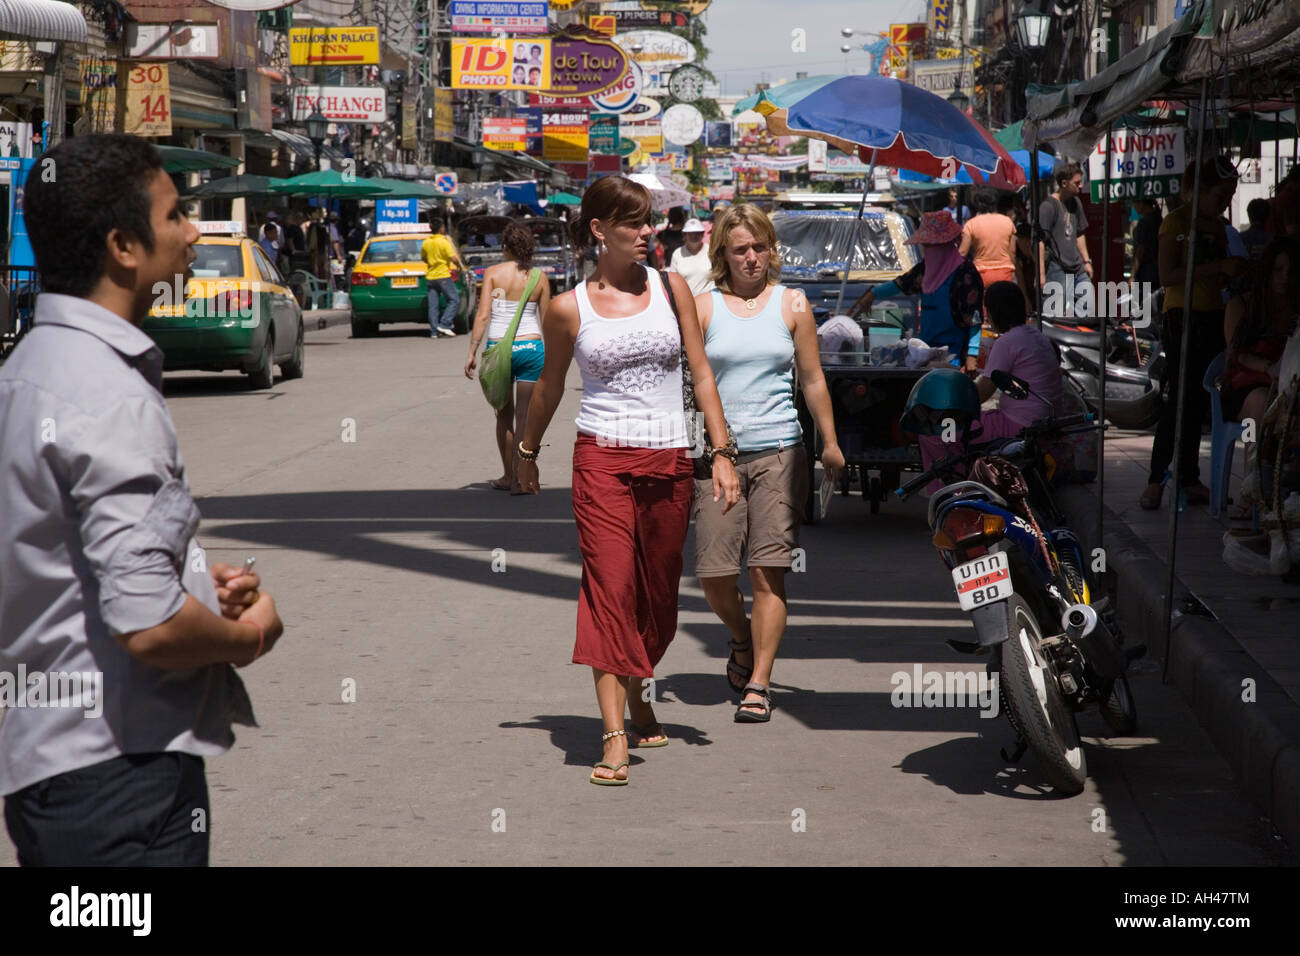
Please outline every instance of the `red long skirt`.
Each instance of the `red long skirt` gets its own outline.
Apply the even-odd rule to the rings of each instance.
[[[679,587],[694,484],[691,461],[684,449],[652,449],[602,446],[591,436],[579,434],[573,456],[572,498],[583,566],[573,661],[622,676],[652,677],[676,631]]]

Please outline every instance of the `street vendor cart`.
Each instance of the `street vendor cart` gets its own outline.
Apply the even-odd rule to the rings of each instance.
[[[871,317],[860,322],[865,337],[862,351],[822,351],[821,366],[830,395],[838,442],[847,463],[838,485],[841,495],[849,496],[855,479],[872,514],[876,514],[885,496],[900,486],[903,471],[921,471],[919,448],[913,436],[901,430],[899,422],[912,387],[930,369],[878,364],[883,350],[875,347],[873,365],[873,343],[898,341],[904,326],[913,327],[906,311],[891,303],[887,308],[874,310]],[[809,495],[804,508],[807,523],[816,523],[820,516],[817,485],[814,481],[815,462],[820,458],[823,441],[800,390],[796,402],[808,455]]]

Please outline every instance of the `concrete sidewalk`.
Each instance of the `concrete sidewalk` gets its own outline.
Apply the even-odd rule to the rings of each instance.
[[[1300,847],[1300,620],[1300,588],[1276,578],[1244,575],[1229,568],[1222,559],[1222,535],[1231,526],[1226,513],[1212,519],[1205,507],[1190,507],[1179,516],[1173,622],[1167,648],[1162,615],[1169,568],[1166,562],[1170,497],[1158,512],[1141,510],[1137,500],[1146,483],[1151,438],[1146,434],[1112,431],[1106,439],[1104,530],[1097,536],[1099,486],[1067,487],[1060,498],[1071,525],[1092,548],[1102,546],[1118,605],[1119,621],[1129,641],[1146,641],[1151,659],[1167,666],[1168,681],[1176,685],[1247,790],[1291,847]],[[1239,488],[1243,456],[1238,452],[1231,490]],[[1209,461],[1209,438],[1203,442],[1202,461]]]

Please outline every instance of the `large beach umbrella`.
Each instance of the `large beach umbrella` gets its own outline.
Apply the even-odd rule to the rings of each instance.
[[[156,146],[162,157],[164,171],[170,174],[175,173],[225,168],[235,168],[241,165],[243,160],[195,149],[171,146]]]
[[[953,178],[963,169],[975,183],[1016,190],[1027,183],[1024,172],[994,136],[945,99],[911,84],[879,76],[821,75],[767,89],[737,104],[732,115],[752,109],[764,116],[768,131],[775,135],[801,135],[823,140],[849,154],[855,153],[870,164],[859,209],[861,219],[876,165],[892,166],[939,178]],[[835,310],[839,313],[848,281],[847,254]]]
[[[867,162],[874,151],[876,164],[907,169],[939,178],[952,178],[963,168],[977,184],[1015,190],[1028,182],[1022,169],[988,131],[943,98],[911,84],[884,77],[855,75],[820,75],[770,88],[738,103],[732,114],[752,109],[764,116],[769,131],[775,135],[801,135],[821,139],[850,154],[857,153]]]
[[[234,198],[244,196],[271,195],[270,185],[284,181],[280,178],[251,174],[228,176],[201,184],[193,189],[182,192],[182,197],[186,199]]]
[[[364,182],[379,188],[387,188],[389,192],[384,194],[383,198],[395,198],[444,199],[448,198],[445,192],[441,192],[430,185],[397,179],[378,177],[371,177],[363,180],[358,178],[358,182]]]
[[[336,170],[330,169],[303,174],[283,180],[268,187],[269,193],[284,195],[314,196],[330,198],[362,198],[393,197],[394,195],[387,187],[377,184],[372,180],[356,177],[346,178]]]
[[[691,206],[693,201],[691,194],[673,182],[664,180],[652,173],[635,173],[626,177],[649,190],[653,212],[662,212],[679,206]]]

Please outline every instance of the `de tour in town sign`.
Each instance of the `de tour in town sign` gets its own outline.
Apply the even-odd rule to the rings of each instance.
[[[627,56],[623,49],[614,43],[587,32],[571,28],[553,36],[551,44],[551,85],[547,93],[564,95],[584,95],[602,92],[620,83],[627,74],[629,66]]]

